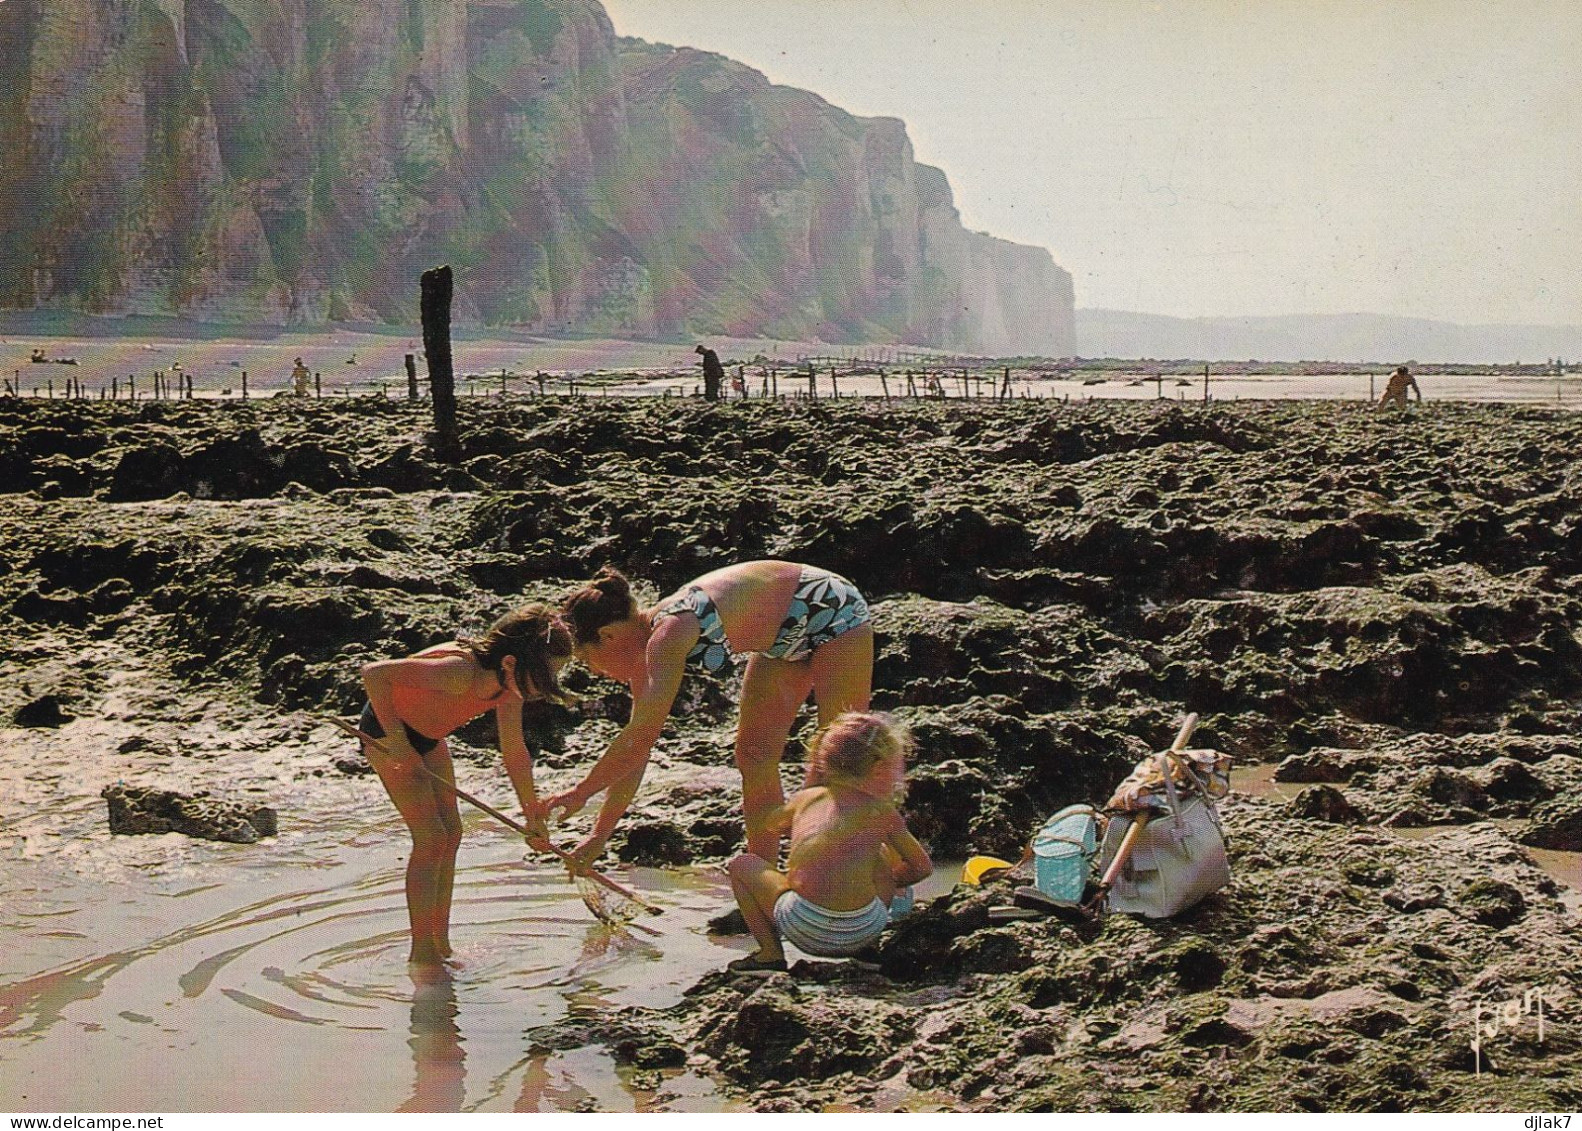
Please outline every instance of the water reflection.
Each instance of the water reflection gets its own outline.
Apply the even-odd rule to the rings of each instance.
[[[412,1053],[414,1080],[412,1096],[395,1109],[400,1112],[459,1112],[465,1098],[465,1049],[458,1021],[459,1011],[454,980],[445,968],[418,967],[411,970],[413,988],[408,1043]]]

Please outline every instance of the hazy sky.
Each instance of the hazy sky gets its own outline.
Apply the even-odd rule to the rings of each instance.
[[[1582,2],[1575,0],[624,0],[603,0],[619,34],[719,52],[858,114],[904,118],[918,159],[946,170],[967,227],[1047,248],[1074,277],[1078,307],[1110,307],[1182,316],[1370,312],[1469,322],[1582,323]]]

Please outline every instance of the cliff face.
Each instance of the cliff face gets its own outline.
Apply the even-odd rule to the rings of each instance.
[[[1071,279],[1042,251],[963,231],[942,172],[916,164],[901,121],[856,118],[805,92],[771,85],[758,73],[715,55],[619,40],[596,0],[12,0],[0,5],[0,229],[0,304],[282,322],[414,318],[417,273],[442,260],[455,265],[461,317],[546,331],[644,336],[717,333],[923,343],[977,353],[1073,353]]]

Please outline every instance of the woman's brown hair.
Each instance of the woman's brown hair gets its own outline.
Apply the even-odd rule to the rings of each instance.
[[[569,623],[575,643],[580,646],[598,642],[600,629],[633,616],[637,610],[628,579],[613,567],[605,566],[592,581],[563,599],[561,612]]]
[[[550,660],[571,657],[573,648],[571,631],[555,610],[546,604],[534,602],[519,608],[497,619],[479,639],[460,638],[458,641],[484,669],[501,675],[503,660],[507,655],[515,658],[519,690],[528,697],[529,687],[542,698],[561,704],[569,703],[572,699],[559,685]]]

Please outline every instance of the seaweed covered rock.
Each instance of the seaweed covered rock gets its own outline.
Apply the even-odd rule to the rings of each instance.
[[[271,807],[215,799],[204,792],[188,795],[152,788],[127,786],[117,783],[104,788],[101,793],[108,806],[110,832],[114,834],[133,835],[176,832],[196,838],[246,844],[277,834],[277,815]]]
[[[745,1084],[771,1080],[828,1080],[840,1074],[870,1072],[908,1042],[915,1023],[910,1011],[884,1003],[801,985],[784,975],[765,979],[736,979],[752,986],[745,994],[734,984],[717,997],[715,1020],[699,1034],[700,1044],[726,1075]]]

